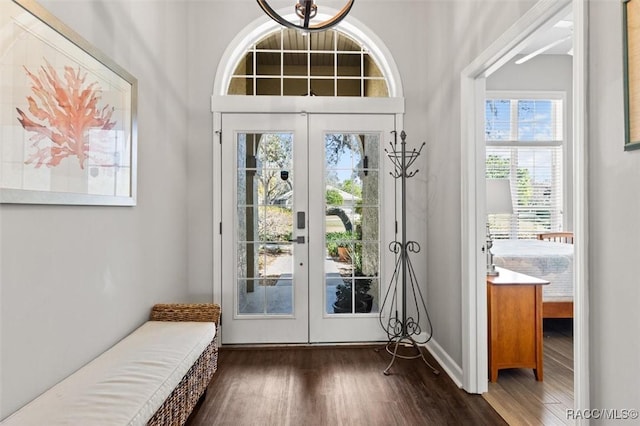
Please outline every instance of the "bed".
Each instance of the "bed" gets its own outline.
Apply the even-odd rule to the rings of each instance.
[[[495,265],[549,281],[551,283],[543,287],[543,318],[573,318],[573,244],[536,240],[511,240],[494,240],[492,250]]]

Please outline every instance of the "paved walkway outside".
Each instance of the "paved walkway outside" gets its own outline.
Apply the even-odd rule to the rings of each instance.
[[[246,303],[241,309],[241,313],[262,313],[266,298],[267,314],[292,314],[292,276],[291,272],[292,266],[292,255],[284,254],[277,257],[272,263],[268,265],[266,272],[267,276],[279,276],[277,283],[273,286],[255,286],[255,291],[246,294]],[[328,255],[325,259],[325,267],[326,313],[333,313],[333,304],[336,298],[336,286],[342,282],[337,263]]]

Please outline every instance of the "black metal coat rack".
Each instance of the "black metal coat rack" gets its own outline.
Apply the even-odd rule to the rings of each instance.
[[[389,244],[389,248],[396,256],[395,269],[380,310],[380,324],[387,334],[388,342],[385,347],[388,353],[392,355],[392,359],[384,371],[384,375],[389,375],[396,358],[409,359],[421,358],[434,374],[438,375],[439,371],[429,364],[418,344],[426,344],[432,337],[433,329],[424,298],[411,262],[410,253],[420,253],[420,245],[415,241],[407,240],[406,219],[406,180],[415,176],[419,169],[410,173],[409,169],[420,155],[425,143],[423,142],[419,150],[413,149],[407,153],[406,146],[406,134],[404,130],[400,134],[401,139],[399,152],[396,139],[385,152],[394,165],[394,169],[390,174],[396,179],[401,179],[401,241],[395,240]],[[418,352],[413,355],[402,355],[397,350],[401,347],[412,347]],[[420,323],[423,314],[426,319],[428,329],[426,336],[420,337],[422,330]],[[408,312],[409,304],[413,311],[411,316]],[[384,317],[384,312],[388,312],[388,317]]]

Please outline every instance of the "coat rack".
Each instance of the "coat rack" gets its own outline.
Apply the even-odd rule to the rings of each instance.
[[[420,155],[425,143],[423,142],[419,150],[406,151],[406,134],[403,130],[400,134],[401,140],[399,152],[397,148],[397,140],[390,144],[390,150],[385,149],[385,152],[394,165],[394,169],[390,174],[396,179],[401,179],[401,241],[395,240],[389,244],[389,248],[396,256],[395,269],[380,310],[379,320],[382,327],[387,334],[388,342],[385,347],[388,353],[393,357],[383,373],[388,376],[396,358],[409,359],[421,358],[434,374],[439,375],[439,371],[429,364],[418,345],[427,343],[432,337],[433,329],[424,298],[417,281],[416,275],[410,259],[410,253],[420,253],[420,245],[415,241],[408,241],[406,233],[406,180],[415,176],[419,169],[409,173],[410,168]],[[402,355],[398,353],[399,346],[412,347],[418,352],[414,355]],[[428,329],[426,337],[422,336],[422,329],[420,323],[423,314],[426,318]],[[411,317],[408,313],[409,305],[413,310]],[[389,312],[385,322],[383,312]]]

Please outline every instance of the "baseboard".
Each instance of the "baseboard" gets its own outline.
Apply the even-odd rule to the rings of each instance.
[[[453,359],[449,355],[434,339],[432,339],[424,345],[440,366],[460,389],[463,385],[463,371],[461,367],[457,365]]]

